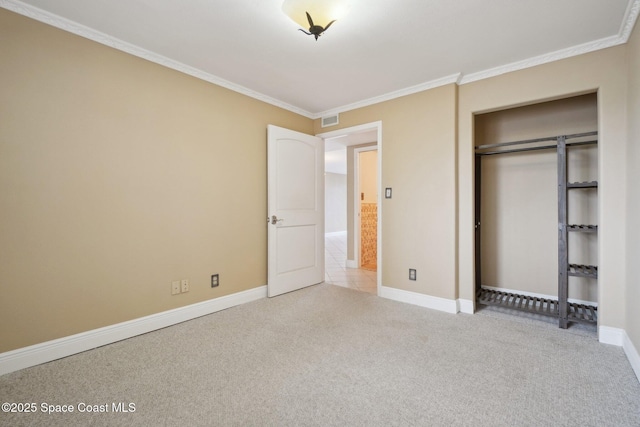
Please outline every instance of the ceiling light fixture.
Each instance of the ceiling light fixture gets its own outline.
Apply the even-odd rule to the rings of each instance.
[[[308,35],[313,35],[316,40],[336,21],[341,18],[348,12],[350,5],[348,0],[284,0],[282,7],[284,13],[301,27],[299,30]]]

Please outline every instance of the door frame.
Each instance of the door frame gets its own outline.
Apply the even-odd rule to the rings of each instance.
[[[383,212],[382,199],[383,195],[382,182],[382,150],[383,146],[382,129],[382,120],[326,132],[315,134],[324,139],[331,138],[373,130],[377,131],[377,147],[378,152],[377,163],[377,183],[378,195],[377,199],[378,211],[377,234],[377,295],[380,295],[382,284],[382,220]],[[355,257],[359,261],[359,252]],[[356,226],[354,222],[354,235]],[[354,170],[354,179],[356,178]],[[354,214],[356,209],[354,205]]]

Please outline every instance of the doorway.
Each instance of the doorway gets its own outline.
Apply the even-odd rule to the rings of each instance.
[[[381,253],[380,249],[381,233],[381,211],[379,207],[379,199],[381,184],[381,122],[372,123],[316,135],[325,139],[325,190],[325,244],[326,252],[325,263],[326,267],[325,282],[377,294],[381,283]],[[376,156],[363,161],[373,167],[368,172],[369,179],[360,179],[359,166],[361,153],[365,151]],[[361,228],[361,202],[368,203],[368,211],[369,227],[365,233]],[[362,236],[368,244],[364,257],[361,246]],[[361,190],[358,184],[365,181],[366,187]],[[363,258],[368,269],[361,268]],[[362,192],[365,199],[360,200]]]

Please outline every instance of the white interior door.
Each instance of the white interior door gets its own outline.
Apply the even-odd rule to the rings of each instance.
[[[322,282],[324,278],[324,143],[321,138],[270,125],[268,125],[268,296],[271,297]]]

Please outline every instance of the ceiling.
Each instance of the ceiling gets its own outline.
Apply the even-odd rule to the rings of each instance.
[[[298,31],[298,26],[281,12],[281,0],[0,0],[0,6],[139,56],[307,116],[315,118],[453,82],[463,83],[627,42],[638,15],[640,0],[352,0],[351,12],[317,40]]]
[[[324,139],[325,155],[325,172],[347,175],[347,158],[346,147],[373,143],[377,143],[378,135],[377,129],[358,131]]]

